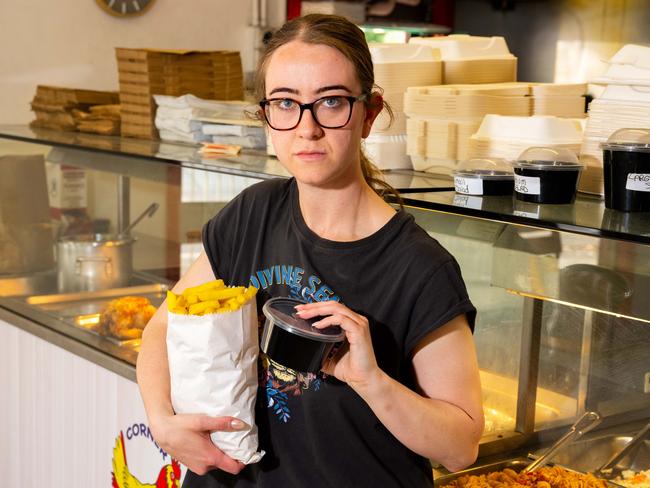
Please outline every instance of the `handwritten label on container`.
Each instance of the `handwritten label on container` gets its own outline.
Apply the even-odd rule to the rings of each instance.
[[[483,195],[483,180],[479,178],[466,178],[457,176],[454,177],[455,191],[459,193],[473,195]]]
[[[519,193],[533,195],[540,195],[540,177],[531,177],[519,175],[515,175],[515,191]]]
[[[643,174],[631,173],[627,175],[626,188],[628,190],[646,192],[650,192],[650,174]]]

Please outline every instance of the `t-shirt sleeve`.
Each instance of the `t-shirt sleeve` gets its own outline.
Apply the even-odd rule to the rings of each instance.
[[[232,200],[225,206],[212,218],[205,224],[202,230],[202,238],[203,246],[208,258],[215,276],[222,279],[228,283],[230,280],[230,272],[229,265],[232,261],[233,255],[233,244],[238,241],[235,233],[239,226],[244,197],[241,192],[236,198]]]
[[[421,291],[411,311],[409,327],[405,342],[405,352],[409,357],[417,345],[426,335],[448,322],[459,315],[466,314],[469,325],[473,332],[476,314],[476,310],[469,298],[461,273],[459,265],[454,259],[450,259],[436,269],[424,283]]]

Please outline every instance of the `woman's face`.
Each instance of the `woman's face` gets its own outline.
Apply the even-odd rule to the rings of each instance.
[[[326,188],[334,188],[347,185],[361,174],[359,158],[361,139],[367,137],[378,110],[366,108],[365,102],[357,101],[353,106],[351,118],[344,127],[337,129],[326,129],[318,126],[309,110],[305,110],[298,126],[292,130],[280,131],[269,128],[275,150],[280,161],[300,183]],[[326,96],[361,96],[361,87],[352,63],[336,49],[325,45],[292,41],[277,49],[268,63],[265,82],[267,99],[276,98],[289,98],[301,103],[310,103]]]

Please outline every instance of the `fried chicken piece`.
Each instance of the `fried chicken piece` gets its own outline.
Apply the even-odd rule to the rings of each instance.
[[[144,328],[156,310],[156,309],[146,297],[127,296],[110,301],[100,316],[100,326],[103,331],[112,335],[120,339],[136,339],[141,337]]]

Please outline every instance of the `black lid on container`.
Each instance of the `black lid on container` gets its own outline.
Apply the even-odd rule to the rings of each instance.
[[[295,306],[300,305],[305,303],[298,300],[290,298],[279,297],[270,299],[263,305],[263,314],[276,325],[289,332],[306,338],[323,342],[341,342],[345,337],[345,333],[339,326],[333,326],[322,329],[314,328],[312,324],[323,318],[321,316],[306,320],[299,317],[296,313]]]

